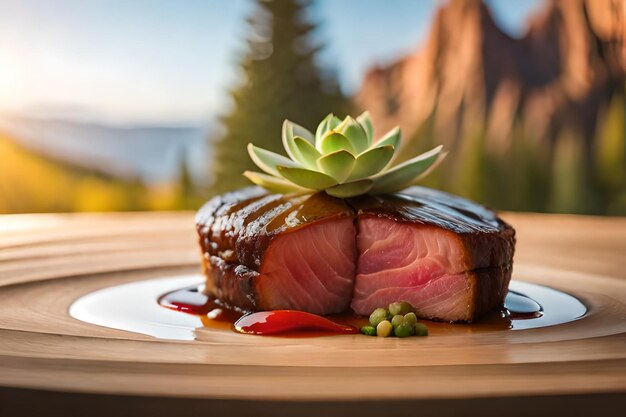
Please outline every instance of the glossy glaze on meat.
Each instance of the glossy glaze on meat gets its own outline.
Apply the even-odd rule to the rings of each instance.
[[[323,193],[292,197],[269,194],[255,186],[211,199],[198,213],[197,224],[203,256],[203,268],[207,278],[206,290],[227,305],[246,311],[278,309],[296,309],[322,314],[342,312],[351,309],[366,316],[373,308],[404,299],[417,307],[419,316],[448,321],[472,321],[503,303],[510,278],[514,245],[514,231],[491,211],[462,198],[422,187],[414,187],[390,196],[367,196],[346,200],[332,198]]]

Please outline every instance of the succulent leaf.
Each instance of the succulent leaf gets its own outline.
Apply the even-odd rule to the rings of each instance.
[[[354,148],[352,144],[347,137],[340,133],[331,130],[323,137],[319,144],[318,150],[322,153],[326,154],[334,152],[341,150],[345,150],[353,154],[356,153]]]
[[[301,168],[297,168],[278,166],[277,168],[280,175],[286,179],[301,187],[317,190],[323,190],[333,186],[338,183],[335,179],[321,172]]]
[[[260,186],[272,192],[277,193],[292,194],[290,193],[303,194],[311,191],[307,189],[300,187],[293,183],[281,178],[253,171],[246,171],[242,174],[255,184]]]
[[[381,147],[387,145],[392,145],[394,148],[394,150],[398,150],[401,142],[401,131],[399,127],[395,127],[384,135],[375,145],[377,147]]]
[[[366,111],[359,115],[356,119],[363,128],[366,133],[368,140],[368,146],[370,146],[373,140],[373,127],[370,116],[368,111]]]
[[[373,180],[367,179],[357,181],[340,184],[326,189],[326,193],[332,196],[340,198],[345,198],[354,197],[360,195],[365,194],[370,191],[374,182]]]
[[[344,150],[340,150],[320,157],[317,161],[317,165],[320,170],[332,177],[340,183],[346,180],[351,173],[356,160],[356,159],[351,153]]]
[[[317,146],[321,140],[326,134],[328,132],[338,126],[342,121],[331,113],[326,116],[318,126],[315,135],[315,145]]]
[[[296,123],[289,121],[289,124],[291,128],[292,135],[295,136],[299,136],[305,138],[305,139],[313,144],[315,140],[315,138],[314,134],[307,129],[301,126]]]
[[[394,149],[392,145],[386,145],[381,147],[373,148],[360,154],[357,158],[351,173],[348,178],[350,180],[355,180],[372,176],[382,171],[387,166],[394,154]]]
[[[321,121],[316,130],[315,137],[316,142],[317,144],[329,129],[330,131],[329,125],[331,121],[334,116],[333,113],[330,113]]]
[[[293,140],[293,129],[289,121],[285,120],[282,127],[282,140],[283,146],[288,156],[293,160],[297,159],[297,150],[295,144]]]
[[[250,157],[257,166],[269,174],[278,176],[279,174],[276,168],[277,165],[281,165],[291,167],[299,166],[288,158],[270,151],[257,147],[250,143],[247,148]]]
[[[356,120],[349,116],[347,116],[342,123],[333,130],[343,134],[350,142],[353,146],[355,153],[360,153],[367,149],[369,145],[369,143],[366,132],[362,126]]]
[[[425,153],[407,161],[395,167],[375,178],[375,183],[371,190],[376,193],[391,193],[405,188],[410,185],[418,179],[439,159],[443,146],[439,146]]]
[[[401,132],[399,128],[392,129],[377,141],[373,141],[373,126],[367,110],[355,119],[349,116],[342,121],[330,113],[317,127],[315,135],[298,124],[285,120],[282,130],[282,142],[289,158],[249,144],[248,151],[253,162],[265,173],[247,171],[243,174],[254,183],[274,192],[287,193],[308,193],[316,191],[324,191],[328,194],[339,198],[348,198],[367,193],[390,193],[400,190],[422,178],[438,165],[445,156],[441,146],[398,165],[392,166],[393,157],[401,146]]]
[[[333,130],[334,129],[341,123],[341,119],[335,116],[333,116],[330,121],[329,124],[329,130]]]
[[[295,136],[293,140],[295,145],[296,153],[299,161],[306,167],[310,169],[317,169],[317,161],[322,155],[310,142],[299,136]]]
[[[283,124],[282,131],[282,139],[283,145],[287,153],[292,160],[297,160],[299,155],[293,140],[295,136],[300,136],[308,141],[313,144],[315,142],[315,138],[313,134],[309,131],[303,127],[286,119]]]

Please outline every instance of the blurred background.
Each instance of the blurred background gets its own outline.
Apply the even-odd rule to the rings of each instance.
[[[195,209],[214,194],[245,185],[241,172],[252,167],[244,147],[249,142],[281,152],[280,125],[286,117],[312,130],[329,111],[341,116],[370,110],[378,135],[397,125],[404,129],[404,158],[443,143],[451,153],[445,163],[426,180],[426,184],[466,196],[497,209],[626,216],[626,127],[625,84],[626,62],[626,0],[446,0],[328,0],[306,1],[203,0],[171,1],[141,0],[0,0],[0,213]]]

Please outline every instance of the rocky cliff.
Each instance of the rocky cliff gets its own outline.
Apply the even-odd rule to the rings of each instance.
[[[470,128],[486,129],[487,144],[493,149],[507,149],[514,122],[518,119],[529,136],[550,143],[563,128],[573,129],[588,145],[594,136],[598,116],[617,93],[623,96],[626,70],[626,0],[548,0],[537,13],[528,20],[526,34],[520,40],[509,37],[496,25],[489,9],[479,0],[451,0],[438,11],[426,42],[414,53],[386,66],[370,69],[356,98],[359,107],[370,110],[379,133],[399,124],[407,137],[413,136],[426,120],[432,121],[437,141],[451,146]]]

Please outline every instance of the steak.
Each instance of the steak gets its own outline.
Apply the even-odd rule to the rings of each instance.
[[[465,199],[423,187],[412,187],[400,193],[386,196],[366,196],[345,200],[334,198],[322,193],[300,196],[270,194],[257,187],[251,187],[213,198],[198,213],[196,220],[203,256],[203,270],[207,278],[205,291],[229,307],[244,311],[294,309],[319,314],[332,314],[351,310],[358,314],[369,315],[373,309],[400,300],[411,302],[419,317],[449,321],[473,321],[489,310],[502,306],[510,280],[515,239],[513,229],[497,217],[495,213]]]
[[[401,300],[409,302],[423,318],[451,321],[472,321],[494,308],[503,305],[511,275],[514,246],[514,230],[496,217],[494,213],[470,201],[441,192],[421,187],[414,187],[392,196],[379,197],[365,196],[351,202],[357,210],[359,232],[357,237],[358,265],[351,308],[358,314],[367,315],[376,308]]]
[[[348,309],[351,301],[356,269],[356,230],[354,222],[354,212],[345,201],[320,193],[312,195],[291,197],[275,194],[268,194],[256,186],[213,198],[198,212],[197,225],[203,256],[203,270],[207,277],[205,291],[230,307],[245,311],[296,309],[318,314],[340,313]]]

